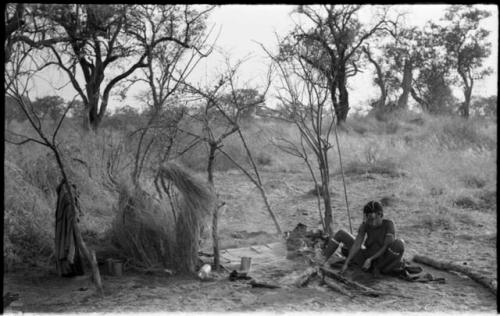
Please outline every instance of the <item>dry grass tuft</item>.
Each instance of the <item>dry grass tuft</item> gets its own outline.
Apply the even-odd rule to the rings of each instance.
[[[446,230],[456,230],[456,224],[451,216],[447,214],[424,214],[420,219],[417,225],[421,228],[427,229],[431,231]]]
[[[378,160],[372,163],[357,161],[351,161],[346,164],[343,169],[345,175],[354,175],[375,174],[379,174],[391,177],[399,177],[404,176],[404,173],[400,171],[398,165],[394,162],[388,159],[384,159],[382,160]],[[340,174],[340,169],[333,174],[336,175]]]
[[[180,165],[173,163],[169,163],[162,166],[159,171],[159,179],[163,191],[159,192],[163,198],[159,199],[153,196],[142,189],[123,182],[121,185],[116,216],[113,225],[111,234],[115,245],[132,264],[143,269],[168,268],[180,272],[194,272],[198,263],[198,252],[200,233],[200,227],[212,210],[213,195],[204,182],[192,175]],[[166,181],[170,181],[175,187],[175,192],[171,192],[172,200],[168,201],[165,195],[168,189]],[[181,195],[179,199],[175,198],[177,194]]]
[[[214,195],[205,182],[194,176],[181,166],[175,163],[168,163],[161,167],[159,173],[161,178],[167,179],[173,183],[182,197],[179,201],[178,207],[179,213],[175,225],[176,229],[175,260],[176,269],[181,272],[194,272],[198,263],[198,255],[200,232],[200,228],[212,212],[214,200]],[[164,183],[162,180],[162,186],[165,191]]]
[[[50,264],[53,253],[53,244],[54,230],[53,226],[55,201],[52,193],[46,191],[31,182],[31,177],[22,169],[14,163],[6,160],[4,163],[5,181],[4,220],[4,266],[7,271],[12,270],[19,266],[27,264],[42,265]]]
[[[478,209],[478,204],[472,197],[468,196],[460,196],[462,197],[458,197],[454,202],[454,205],[460,208],[467,209]]]
[[[155,268],[160,267],[169,268],[173,268],[174,264],[172,259],[175,254],[173,248],[175,244],[175,224],[172,212],[153,197],[143,190],[139,188],[133,188],[130,184],[122,183],[120,189],[116,216],[113,222],[111,233],[111,238],[113,243],[121,252],[124,257],[130,260],[133,265],[142,268]]]

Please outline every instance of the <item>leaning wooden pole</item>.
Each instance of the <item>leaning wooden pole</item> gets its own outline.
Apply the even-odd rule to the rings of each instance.
[[[214,211],[212,221],[212,229],[213,249],[213,253],[214,257],[213,266],[214,271],[218,271],[220,266],[220,255],[219,248],[218,227],[218,213],[219,207],[220,206],[216,205],[214,207]]]
[[[81,252],[85,255],[91,266],[93,279],[94,282],[100,295],[102,296],[104,295],[102,283],[96,257],[94,250],[88,248],[85,243],[82,236],[78,226],[76,222],[76,217],[75,215],[74,230],[76,238],[76,242]]]
[[[489,290],[496,295],[497,293],[497,285],[496,281],[488,278],[474,271],[470,268],[455,264],[451,262],[446,262],[433,259],[425,256],[416,255],[412,258],[414,262],[425,264],[440,270],[451,271],[459,272],[465,274],[473,280],[484,286]]]
[[[340,147],[340,143],[339,142],[336,124],[334,124],[334,132],[336,140],[337,148],[339,159],[339,161],[341,172],[343,184],[344,192],[345,199],[347,212],[349,223],[350,233],[352,234],[353,233],[351,219],[347,194],[347,193],[344,174],[342,160]]]
[[[237,162],[228,154],[220,148],[218,150],[233,163],[236,167],[242,171],[257,188],[259,191],[263,200],[267,210],[271,217],[275,225],[278,234],[281,235],[283,234],[278,220],[276,216],[272,210],[268,200],[264,189],[260,180],[260,178],[254,179],[250,173]],[[255,167],[254,169],[258,175]],[[247,151],[248,153],[248,148]]]
[[[214,206],[212,217],[212,232],[213,254],[214,258],[213,265],[214,270],[218,272],[220,265],[219,239],[218,234],[218,212],[220,207],[225,204],[219,205],[216,203]],[[208,177],[208,181],[213,191],[215,192],[214,180],[213,173],[213,169],[215,158],[215,153],[218,146],[218,142],[210,142],[209,144],[210,148],[207,169]]]
[[[77,208],[73,194],[73,192],[64,168],[64,166],[61,158],[55,147],[50,147],[53,151],[60,169],[63,179],[65,188],[68,193],[70,200],[70,206],[74,209],[75,213],[73,224],[74,231],[76,239],[76,243],[78,247],[85,256],[90,264],[92,269],[93,279],[98,291],[101,296],[104,296],[104,293],[102,283],[98,266],[95,253],[93,250],[89,250],[86,245],[80,232],[76,216]]]

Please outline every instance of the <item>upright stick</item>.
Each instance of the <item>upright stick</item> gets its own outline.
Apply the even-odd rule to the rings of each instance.
[[[343,185],[347,212],[349,223],[350,232],[352,235],[353,231],[352,228],[351,219],[348,201],[345,181],[343,167],[342,161],[340,148],[340,144],[338,138],[337,130],[336,125],[338,124],[334,124],[334,130],[336,141],[339,159],[339,162],[341,170]]]

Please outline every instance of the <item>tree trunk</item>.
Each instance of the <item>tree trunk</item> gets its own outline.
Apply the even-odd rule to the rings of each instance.
[[[330,193],[329,191],[328,184],[324,184],[324,189],[323,196],[325,208],[325,219],[326,233],[330,235],[331,236],[333,236],[333,214],[332,210]]]
[[[95,102],[89,100],[88,109],[88,120],[90,129],[95,130],[93,131],[97,130],[100,123],[100,119],[98,115],[97,108],[98,104],[97,103],[97,99]]]
[[[376,80],[375,81],[377,85],[378,85],[381,92],[381,96],[377,102],[375,102],[374,107],[382,109],[385,107],[385,104],[387,96],[387,91],[385,86],[384,77],[381,66],[377,62],[377,61],[373,59],[369,50],[367,47],[363,47],[363,50],[367,56],[369,60],[374,66],[376,70],[377,76]]]
[[[337,85],[335,81],[336,80],[329,80],[330,95],[333,107],[335,111],[336,116],[338,117],[339,113],[339,105],[337,99]]]
[[[92,114],[94,113],[90,112],[89,117],[89,125],[92,130],[96,131],[98,128],[101,122],[101,116],[100,118],[98,114],[94,115]]]
[[[13,33],[18,30],[22,28],[25,23],[23,18],[24,6],[26,6],[22,3],[17,3],[15,12],[12,17],[12,18],[7,21],[5,25],[4,54],[4,64],[9,61],[14,43],[10,38]]]
[[[401,109],[407,109],[408,105],[408,98],[410,93],[412,80],[412,64],[411,62],[408,58],[405,62],[404,69],[403,79],[401,87],[402,87],[403,91],[401,95],[398,100],[398,108]]]
[[[466,86],[464,90],[464,94],[465,98],[464,102],[462,106],[462,114],[465,119],[469,118],[470,112],[470,106],[472,91],[472,86]]]
[[[212,229],[213,251],[214,259],[213,266],[215,271],[219,271],[220,261],[219,245],[218,232],[218,210],[219,206],[216,204],[214,207],[212,221]],[[213,167],[215,159],[215,153],[217,149],[217,142],[213,142],[208,145],[210,146],[209,153],[209,157],[207,166],[208,180],[213,189],[215,189],[213,181]]]
[[[214,258],[213,267],[215,271],[218,271],[220,266],[220,255],[219,248],[218,227],[218,206],[216,205],[214,209],[212,225],[212,230],[213,248],[213,252]]]
[[[347,84],[346,79],[345,69],[341,67],[337,75],[338,84],[339,98],[338,106],[335,110],[338,119],[336,124],[340,124],[346,121],[347,116],[349,109],[348,91],[346,85]]]
[[[459,67],[458,72],[462,79],[464,87],[463,94],[464,92],[464,101],[462,105],[460,110],[460,114],[465,118],[467,119],[469,116],[470,103],[471,99],[473,84],[473,80],[469,72],[469,77],[464,71],[464,70]]]
[[[334,231],[333,228],[333,215],[331,203],[331,199],[329,187],[329,172],[327,164],[327,161],[323,161],[324,159],[323,157],[319,157],[320,159],[319,163],[320,165],[320,171],[322,183],[322,191],[323,201],[325,208],[325,213],[324,217],[326,229],[326,233],[332,236]],[[325,151],[324,156],[327,157],[326,153]]]
[[[417,95],[416,91],[412,88],[410,90],[411,95],[416,102],[419,103],[419,104],[424,112],[429,112],[429,105],[421,98]]]

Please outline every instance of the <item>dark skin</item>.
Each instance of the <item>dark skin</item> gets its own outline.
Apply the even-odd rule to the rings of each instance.
[[[349,263],[356,254],[360,250],[364,240],[365,240],[366,234],[358,234],[356,237],[352,247],[349,252],[348,256],[339,273],[342,274],[347,270]],[[372,264],[372,262],[383,254],[391,243],[394,242],[394,235],[386,235],[383,246],[372,256],[366,259],[362,267],[363,270],[368,270]],[[376,227],[381,225],[383,216],[381,213],[369,213],[364,215],[364,220],[363,222],[370,226]],[[376,276],[380,276],[380,271],[375,268],[372,273]]]

